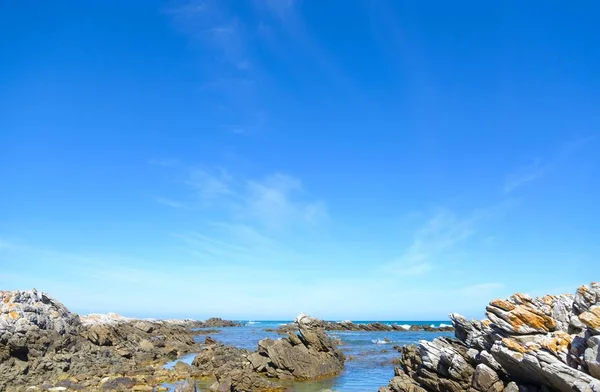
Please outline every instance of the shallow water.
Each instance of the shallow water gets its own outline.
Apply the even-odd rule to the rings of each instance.
[[[399,356],[398,352],[393,349],[393,345],[403,345],[416,343],[420,340],[431,340],[439,336],[453,336],[452,332],[420,332],[402,331],[380,332],[332,331],[328,334],[343,341],[340,348],[348,358],[343,373],[337,377],[329,380],[314,382],[294,383],[293,388],[294,392],[317,392],[326,389],[342,392],[358,392],[377,391],[380,386],[387,385],[394,373],[393,359]],[[290,321],[254,321],[241,327],[219,328],[221,333],[210,335],[216,340],[222,343],[252,350],[256,350],[258,341],[265,338],[279,339],[282,335],[272,332],[265,332],[266,328],[275,328]],[[425,324],[430,325],[451,324],[447,321],[387,321],[381,323],[392,324]],[[211,383],[207,382],[198,385],[201,391],[207,391]],[[192,355],[181,358],[189,362],[193,359]],[[203,343],[205,336],[199,335],[196,339]],[[389,340],[389,343],[381,344],[385,340]]]

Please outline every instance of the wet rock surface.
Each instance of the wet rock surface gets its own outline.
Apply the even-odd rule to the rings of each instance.
[[[581,286],[574,295],[548,295],[538,298],[532,298],[523,294],[516,294],[507,299],[491,301],[486,310],[487,320],[468,320],[457,314],[451,315],[456,339],[438,338],[431,342],[421,341],[419,345],[398,348],[402,356],[395,371],[396,375],[387,386],[380,388],[380,392],[419,391],[471,391],[492,392],[583,391],[600,392],[600,360],[598,348],[600,343],[600,325],[595,321],[600,314],[600,283],[593,283],[588,286]]]
[[[150,390],[164,382],[180,377],[175,370],[165,370],[162,365],[167,361],[187,353],[200,350],[200,345],[194,341],[195,328],[210,326],[230,326],[235,324],[219,319],[213,319],[202,322],[191,320],[140,320],[130,319],[114,314],[81,317],[71,312],[62,304],[48,295],[36,290],[24,291],[0,291],[0,390],[5,391],[35,390],[106,390]]]

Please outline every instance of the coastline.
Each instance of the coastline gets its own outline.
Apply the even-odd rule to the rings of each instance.
[[[205,321],[141,319],[129,318],[114,314],[93,314],[79,317],[51,296],[36,290],[8,292],[0,291],[2,303],[0,318],[0,390],[62,390],[137,391],[196,390],[196,380],[201,380],[202,390],[221,391],[295,391],[344,390],[339,381],[344,379],[348,386],[368,368],[393,372],[393,378],[380,392],[439,392],[443,390],[493,392],[539,391],[548,390],[597,392],[600,388],[600,283],[579,287],[575,294],[549,295],[537,299],[519,293],[507,299],[491,301],[486,309],[488,318],[482,321],[468,320],[457,314],[450,314],[452,327],[422,322],[409,326],[394,321],[380,322],[322,321],[301,314],[293,323],[267,328],[269,321],[237,322],[212,318]],[[402,336],[419,337],[418,345],[410,344]]]

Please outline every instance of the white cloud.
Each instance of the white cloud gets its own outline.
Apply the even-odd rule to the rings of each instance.
[[[211,199],[230,194],[233,192],[230,188],[231,177],[227,171],[223,169],[219,169],[212,172],[199,168],[190,168],[188,170],[187,179],[183,182],[196,191],[202,199]]]
[[[306,193],[300,180],[292,176],[282,173],[275,173],[259,179],[248,179],[236,178],[223,168],[213,169],[182,166],[184,179],[182,182],[199,200],[195,207],[200,208],[212,207],[224,213],[224,221],[228,223],[232,222],[257,224],[270,229],[279,229],[294,225],[317,224],[328,219],[327,207],[323,201],[311,199]],[[195,206],[163,197],[158,197],[156,202],[178,208]],[[181,197],[186,200],[190,197]]]
[[[265,224],[272,227],[280,227],[291,221],[311,223],[316,223],[327,216],[326,208],[323,202],[317,201],[306,202],[294,196],[302,193],[303,189],[300,180],[284,174],[278,173],[267,177],[260,181],[247,181],[248,193],[246,197],[246,206],[250,214],[261,221]]]
[[[457,246],[466,242],[475,235],[480,224],[487,220],[502,216],[513,206],[513,202],[509,200],[487,208],[475,210],[467,216],[462,218],[448,210],[439,210],[431,216],[416,231],[409,247],[395,260],[384,265],[382,271],[398,276],[415,276],[424,275],[434,270],[440,262],[450,251],[455,250]]]
[[[555,167],[562,164],[574,154],[585,147],[596,139],[596,136],[582,137],[568,141],[562,144],[552,156],[545,163],[539,158],[534,159],[531,163],[522,166],[517,169],[506,177],[503,188],[503,192],[507,194],[512,192],[518,188],[524,185],[539,179],[551,172]]]

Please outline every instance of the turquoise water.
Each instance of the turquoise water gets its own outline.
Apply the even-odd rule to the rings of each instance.
[[[416,343],[420,340],[431,340],[439,336],[453,336],[453,332],[415,332],[405,331],[373,332],[331,331],[330,336],[338,338],[343,342],[340,348],[349,359],[346,363],[344,372],[337,377],[326,381],[299,383],[293,385],[294,392],[316,392],[325,389],[342,392],[358,392],[377,391],[380,386],[386,385],[393,376],[394,365],[391,360],[400,356],[392,346]],[[291,321],[244,321],[245,325],[241,327],[225,328],[217,328],[221,332],[210,336],[222,343],[252,350],[256,350],[258,341],[265,338],[277,339],[282,336],[272,332],[266,332],[265,329],[278,327]],[[378,321],[386,324],[413,325],[413,324],[438,326],[442,324],[450,325],[450,321]],[[200,391],[208,391],[209,383],[203,383],[199,385]],[[189,363],[193,360],[194,355],[189,355],[181,359]],[[205,337],[201,335],[196,339],[202,343]],[[357,321],[354,323],[371,323],[376,321]],[[389,339],[390,343],[380,344],[385,339]]]

